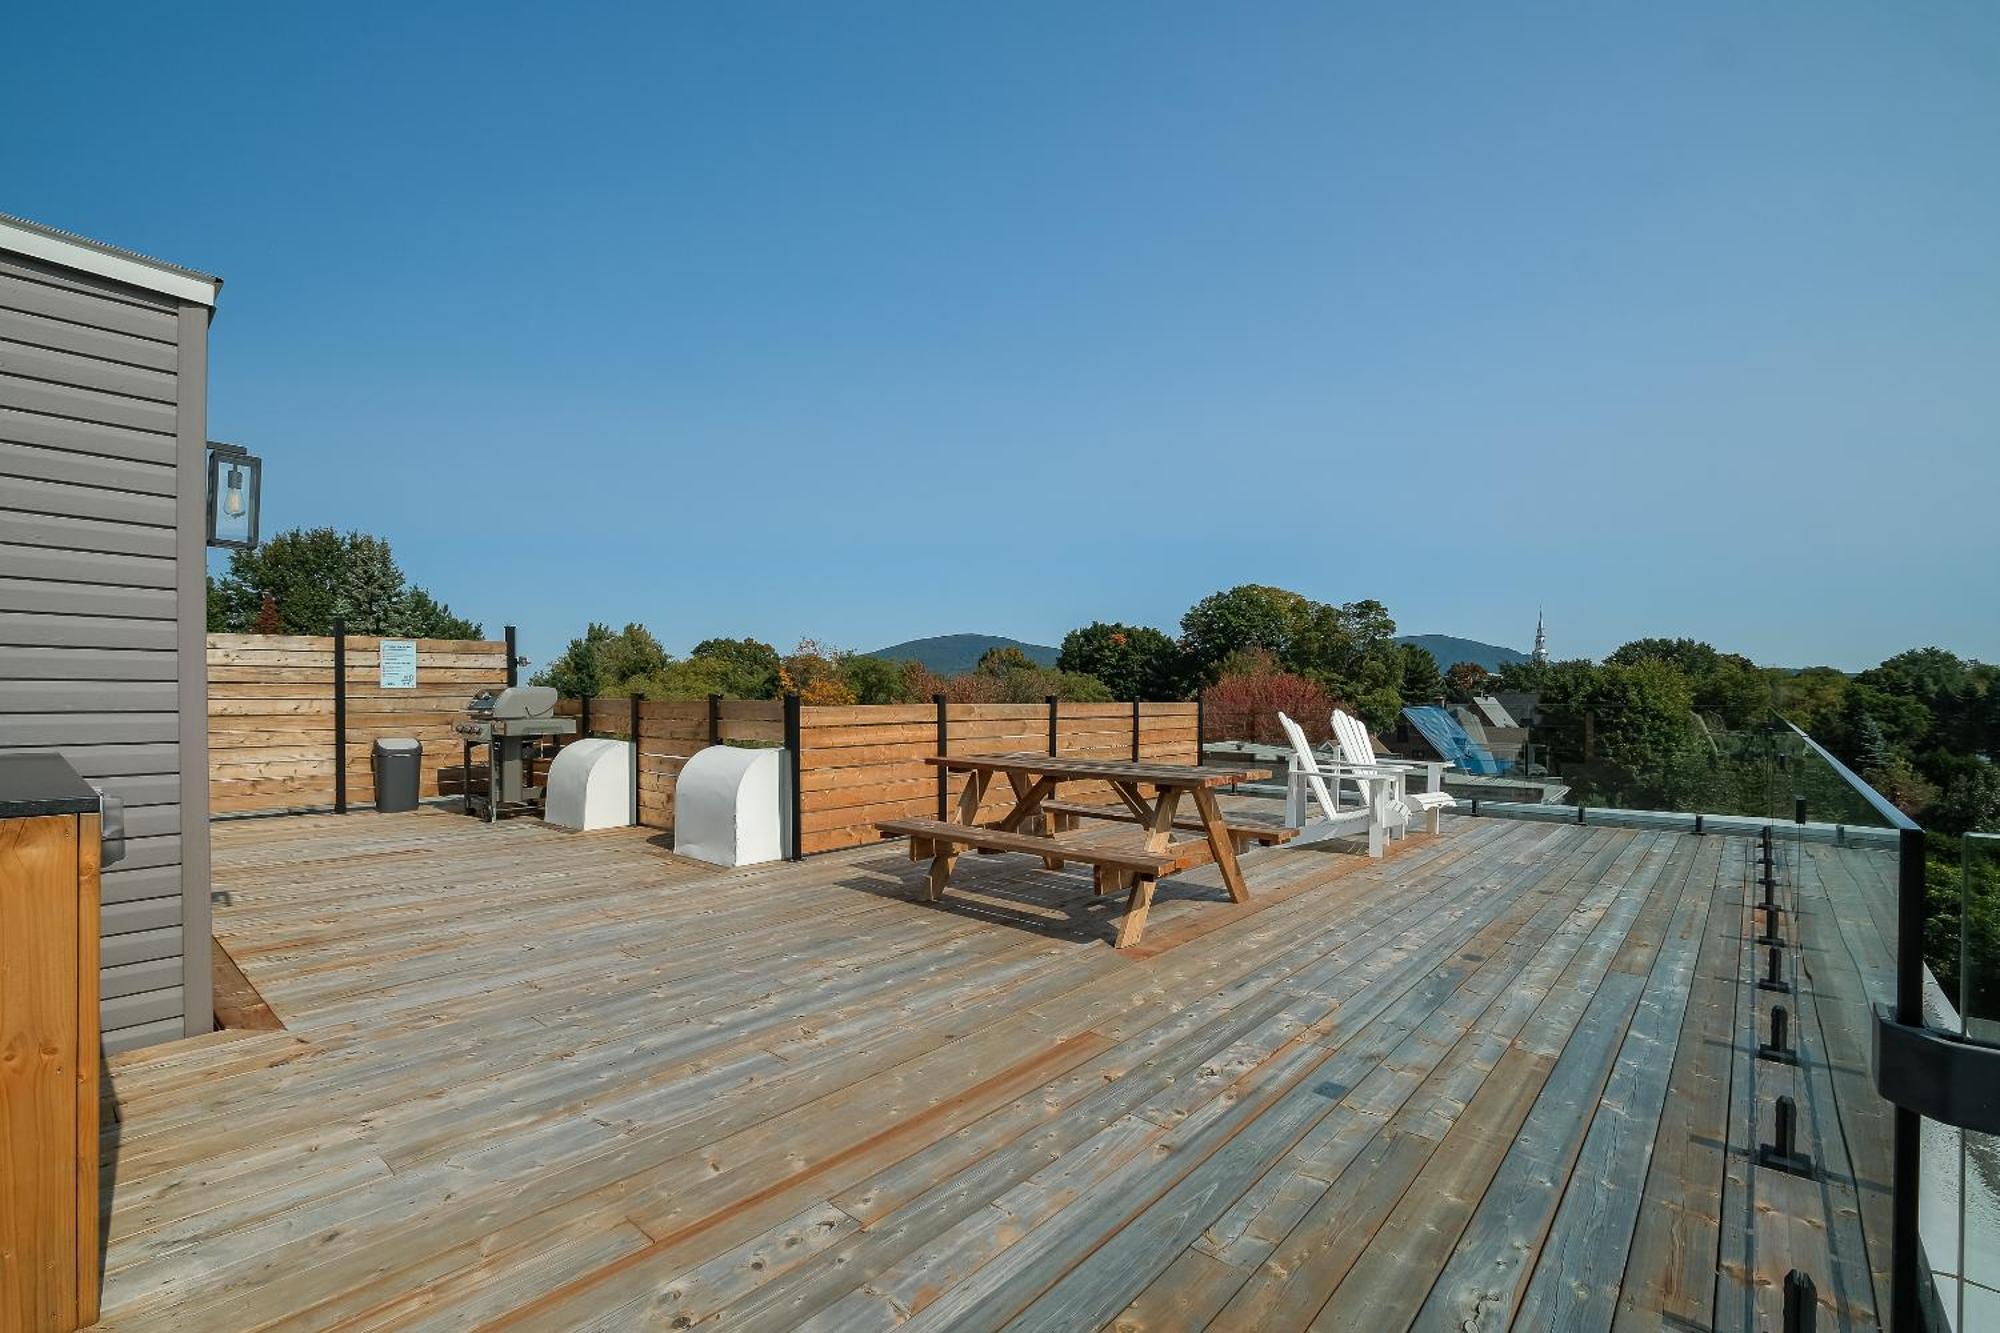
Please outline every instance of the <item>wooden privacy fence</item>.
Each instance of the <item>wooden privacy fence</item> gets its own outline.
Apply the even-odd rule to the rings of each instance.
[[[875,841],[874,821],[936,814],[955,800],[966,775],[941,776],[924,758],[941,753],[1030,751],[1080,757],[1195,763],[1198,755],[1198,703],[940,704],[801,706],[798,711],[798,851],[806,855]],[[711,743],[785,745],[787,737],[786,701],[708,700],[639,702],[640,823],[659,828],[672,827],[674,782],[690,755]],[[578,733],[630,738],[633,701],[621,696],[589,700],[564,700],[558,711],[586,722]],[[1065,788],[1065,797],[1110,798],[1110,790],[1079,784]],[[995,792],[988,813],[997,818],[1009,797]]]
[[[423,744],[422,797],[458,790],[462,745],[452,728],[476,692],[506,686],[511,653],[508,641],[416,640],[415,685],[407,687],[382,685],[380,638],[210,634],[207,645],[211,811],[220,814],[332,807],[343,793],[339,758],[344,748],[346,800],[360,804],[372,803],[371,743],[378,737],[413,737]],[[344,658],[341,687],[336,688],[336,656]]]
[[[785,738],[783,700],[715,700],[640,701],[637,706],[639,738],[639,823],[656,828],[673,827],[675,781],[689,756],[711,744],[783,745]],[[591,699],[565,699],[558,702],[558,715],[580,718],[577,738],[586,735],[631,739],[634,700],[628,697],[603,696]]]

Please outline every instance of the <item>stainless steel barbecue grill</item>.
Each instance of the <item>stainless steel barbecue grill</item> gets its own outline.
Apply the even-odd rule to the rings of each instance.
[[[508,815],[541,811],[544,787],[531,783],[532,760],[546,738],[575,733],[576,721],[554,715],[558,695],[554,687],[510,686],[498,692],[484,691],[468,704],[466,718],[453,726],[464,741],[467,812],[490,822]],[[487,779],[484,793],[473,790],[470,776],[472,750],[476,744],[487,748]]]

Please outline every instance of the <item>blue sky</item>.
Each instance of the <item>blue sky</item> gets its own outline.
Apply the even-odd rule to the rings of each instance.
[[[1542,602],[1557,654],[1600,654],[1639,634],[1693,634],[1773,663],[1860,666],[1917,643],[2000,659],[2000,447],[2000,8],[1948,1],[1915,5],[1222,5],[32,6],[11,16],[0,87],[0,208],[224,275],[213,341],[211,432],[267,457],[266,528],[328,523],[388,536],[411,577],[544,660],[587,620],[643,620],[677,651],[712,633],[866,647],[974,629],[1048,642],[1096,617],[1173,626],[1190,601],[1240,581],[1275,582],[1325,599],[1382,598],[1404,628],[1525,645]]]

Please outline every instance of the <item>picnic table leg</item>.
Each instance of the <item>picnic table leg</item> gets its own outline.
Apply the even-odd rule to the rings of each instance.
[[[990,771],[977,769],[968,773],[966,783],[960,793],[958,805],[958,822],[967,825],[976,825],[977,813],[982,802],[991,777]]]
[[[1147,827],[1146,850],[1155,853],[1164,852],[1171,840],[1174,819],[1182,789],[1177,787],[1170,787],[1158,792]]]
[[[1233,901],[1238,903],[1247,902],[1249,895],[1229,834],[1225,827],[1213,792],[1205,787],[1195,788],[1193,795],[1223,881]]]
[[[1138,944],[1142,938],[1149,909],[1157,881],[1154,876],[1146,875],[1138,878],[1131,888],[1124,914],[1120,922],[1115,942],[1116,948],[1126,948]]]
[[[928,877],[927,895],[928,901],[941,901],[956,859],[955,845],[941,842],[933,843],[934,851]]]

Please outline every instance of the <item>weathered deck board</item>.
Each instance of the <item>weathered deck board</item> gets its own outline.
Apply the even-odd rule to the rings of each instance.
[[[113,1059],[105,1328],[118,1329],[606,1328],[1407,1328],[1676,1327],[1768,1312],[1772,1266],[1801,1256],[1848,1328],[1876,1307],[1886,1142],[1851,1025],[1885,981],[1868,867],[1813,848],[1796,874],[1808,991],[1795,1006],[1810,1063],[1795,1075],[1755,1069],[1748,840],[1463,819],[1378,861],[1322,847],[1246,853],[1251,902],[1230,904],[1213,866],[1162,882],[1144,950],[1111,950],[1114,909],[1079,867],[1052,873],[1028,857],[966,858],[950,898],[933,905],[899,844],[732,872],[677,861],[635,832],[585,835],[422,812],[225,824],[216,834],[217,934],[288,1028]],[[1748,1168],[1750,1106],[1780,1083],[1798,1097],[1811,1146],[1835,1168],[1824,1182],[1790,1190]]]

